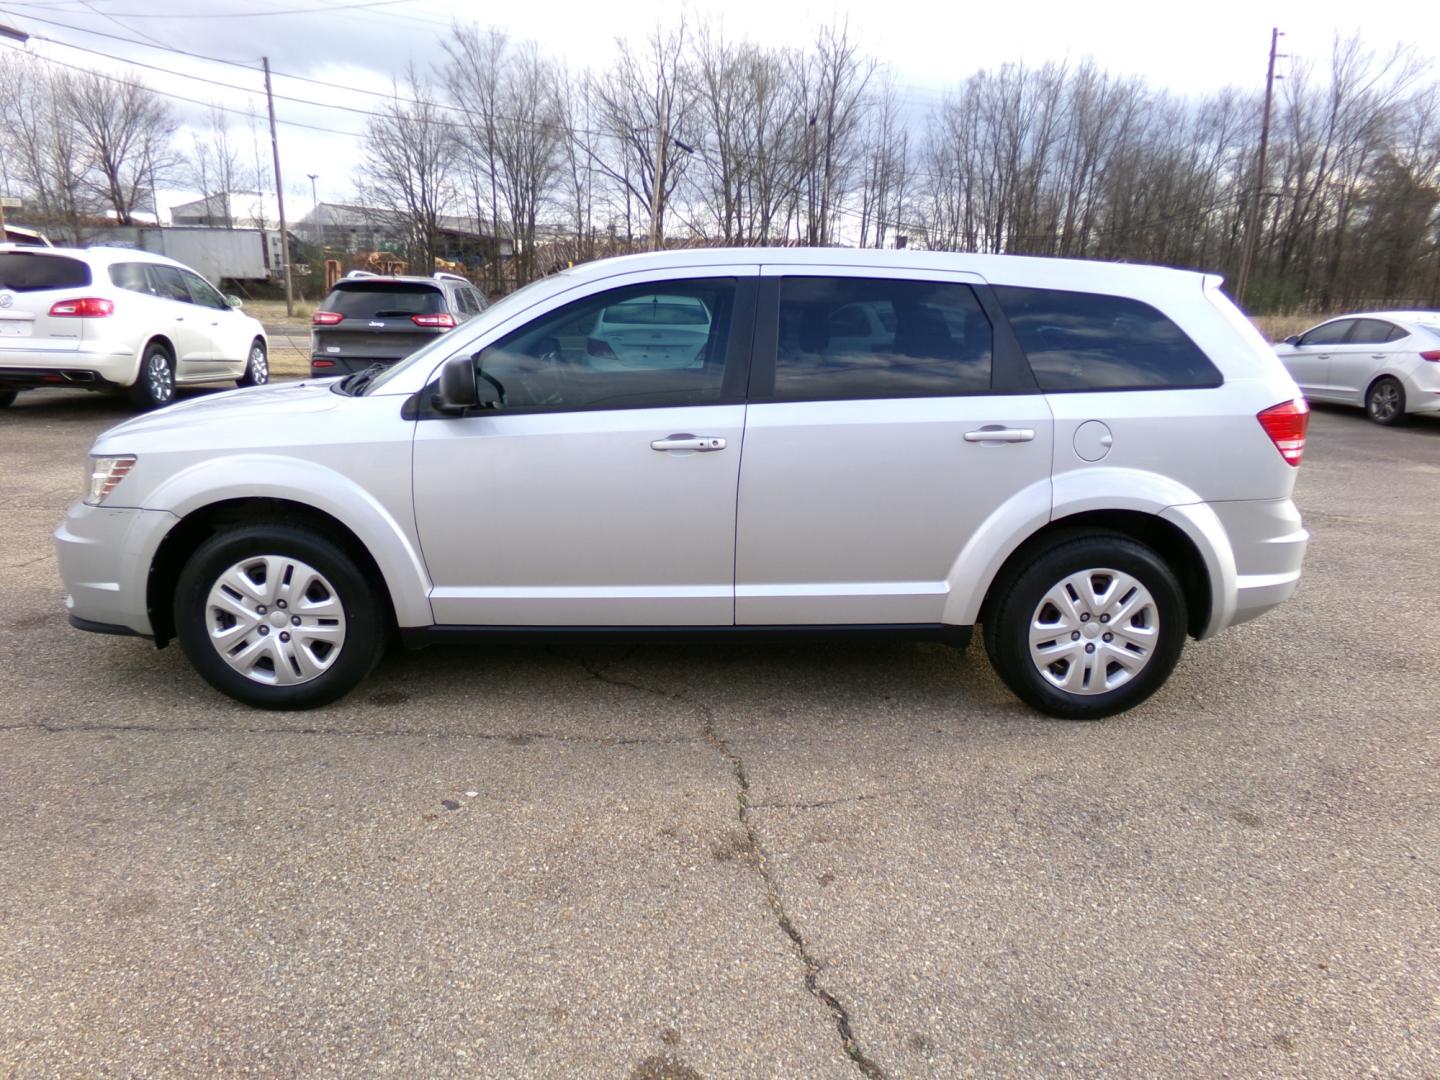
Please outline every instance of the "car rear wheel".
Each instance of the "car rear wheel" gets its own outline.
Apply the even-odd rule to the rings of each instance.
[[[251,345],[245,370],[237,384],[242,387],[248,387],[268,384],[269,378],[268,357],[265,344],[257,338]]]
[[[1365,405],[1367,414],[1374,422],[1386,426],[1395,426],[1405,419],[1406,402],[1404,388],[1396,378],[1384,376],[1373,383],[1367,391]]]
[[[381,655],[387,637],[383,607],[357,564],[333,541],[308,529],[278,524],[236,526],[215,534],[195,551],[181,572],[174,598],[175,634],[191,663],[214,688],[244,703],[268,709],[304,709],[327,704],[343,696],[364,679]]]
[[[148,345],[143,356],[137,378],[129,392],[132,403],[140,409],[151,409],[161,407],[172,402],[175,396],[175,377],[174,362],[167,348],[156,341]]]
[[[1155,551],[1124,536],[1100,534],[1063,541],[1044,551],[1002,585],[984,625],[987,650],[998,675],[1019,698],[1047,715],[1069,719],[1098,719],[1130,709],[1152,695],[1169,677],[1183,649],[1187,623],[1185,597],[1173,571]]]

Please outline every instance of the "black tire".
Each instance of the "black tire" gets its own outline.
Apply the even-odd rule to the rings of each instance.
[[[1383,426],[1395,426],[1403,423],[1406,418],[1406,398],[1403,386],[1398,380],[1390,376],[1383,376],[1368,387],[1365,399],[1365,408],[1367,416],[1374,422]]]
[[[275,523],[260,523],[230,527],[210,537],[188,559],[180,575],[172,602],[176,637],[188,659],[206,681],[222,693],[254,707],[281,710],[306,709],[328,704],[348,693],[366,677],[382,655],[388,636],[386,609],[355,562],[333,541],[310,529]],[[320,574],[344,611],[343,637],[324,671],[307,681],[283,685],[259,681],[239,671],[224,659],[210,638],[211,614],[207,609],[210,591],[226,571],[248,560],[268,555],[301,561]],[[287,625],[263,632],[274,650],[282,637],[289,641]]]
[[[239,387],[249,387],[267,384],[269,380],[268,353],[264,342],[257,338],[252,344],[247,360],[245,371],[237,382]]]
[[[0,391],[0,408],[8,407],[14,403],[17,397],[17,391]]]
[[[1057,541],[1000,584],[987,612],[984,629],[987,652],[999,676],[1021,700],[1049,716],[1079,720],[1099,719],[1133,708],[1153,694],[1171,674],[1184,647],[1188,619],[1184,594],[1173,570],[1153,549],[1119,534],[1099,533]],[[1113,689],[1082,693],[1068,691],[1053,684],[1030,654],[1030,629],[1051,589],[1084,570],[1108,570],[1131,576],[1151,594],[1158,634],[1144,666]],[[1109,654],[1099,641],[1076,636],[1076,642],[1102,661]],[[1090,631],[1091,616],[1085,615],[1086,624],[1072,634],[1104,632],[1097,619]],[[1122,665],[1107,663],[1106,678],[1110,670],[1123,675]],[[1048,669],[1052,676],[1064,671],[1059,662]],[[1093,579],[1103,583],[1103,573]]]
[[[129,388],[129,396],[133,405],[143,410],[159,408],[172,403],[175,398],[175,366],[174,357],[166,346],[158,342],[150,342],[144,351],[135,383]]]

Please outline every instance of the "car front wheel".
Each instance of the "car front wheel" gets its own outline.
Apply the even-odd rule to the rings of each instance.
[[[1098,719],[1130,709],[1152,695],[1168,678],[1182,652],[1187,624],[1185,597],[1173,571],[1153,549],[1120,535],[1100,534],[1062,541],[1040,553],[1030,564],[1003,584],[984,625],[987,650],[998,674],[1010,689],[1027,704],[1051,716],[1068,719]]]
[[[214,688],[244,703],[268,709],[303,709],[327,704],[343,696],[364,679],[381,655],[387,635],[382,606],[357,564],[335,543],[312,530],[280,524],[256,524],[231,527],[212,536],[195,551],[182,570],[174,597],[175,634],[192,665]]]

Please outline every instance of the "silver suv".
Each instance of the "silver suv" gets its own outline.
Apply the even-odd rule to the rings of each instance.
[[[994,668],[1021,699],[1050,715],[1094,719],[1134,706],[1165,682],[1188,636],[1202,638],[1267,611],[1294,592],[1308,538],[1291,498],[1308,411],[1281,363],[1209,276],[1156,268],[1040,259],[873,251],[748,249],[664,253],[590,263],[531,284],[390,369],[199,399],[118,425],[92,447],[89,491],[55,533],[72,623],[83,629],[174,639],[215,688],[261,708],[302,708],[332,702],[365,678],[394,632],[407,644],[536,636],[546,632],[907,635],[963,642],[980,623]],[[705,338],[680,345],[672,322],[678,309]],[[609,329],[617,310],[625,315],[623,345]]]

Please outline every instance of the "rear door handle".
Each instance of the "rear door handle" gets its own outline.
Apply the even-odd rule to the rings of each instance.
[[[677,451],[712,452],[725,449],[727,444],[726,439],[720,437],[698,436],[686,433],[670,435],[664,438],[651,441],[650,446],[655,451]]]
[[[1376,354],[1371,354],[1371,359],[1381,360],[1385,359],[1387,354],[1383,353],[1378,353]]]
[[[1035,437],[1035,429],[1019,428],[1007,428],[996,425],[965,432],[964,437],[965,441],[975,443],[995,442],[1000,443],[1016,443],[1033,441]]]

